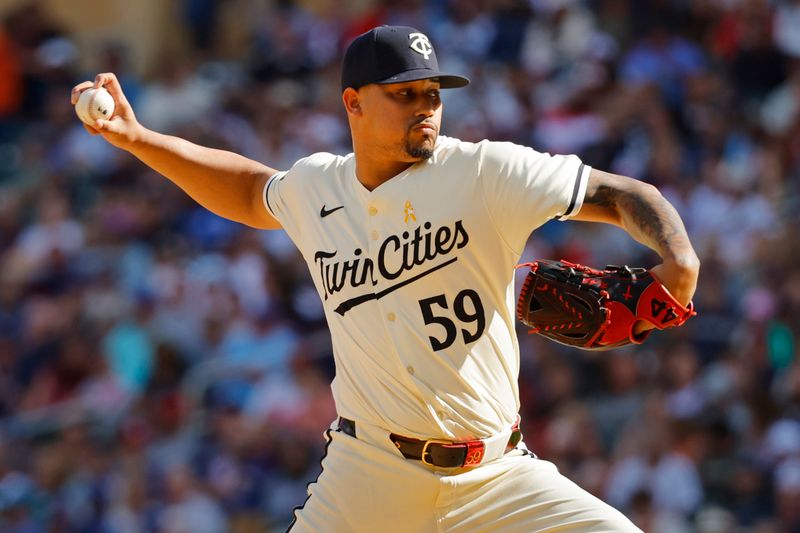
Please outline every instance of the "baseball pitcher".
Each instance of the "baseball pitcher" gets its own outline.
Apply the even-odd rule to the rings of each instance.
[[[439,90],[467,86],[469,79],[440,71],[430,39],[410,27],[380,26],[356,38],[347,49],[342,68],[342,100],[352,134],[353,152],[345,156],[316,152],[282,172],[230,152],[210,149],[152,131],[139,124],[114,74],[105,73],[72,89],[73,103],[86,88],[105,86],[115,98],[116,110],[111,120],[99,120],[87,129],[130,153],[171,180],[211,212],[256,228],[285,230],[302,253],[322,301],[333,340],[336,376],[331,384],[339,417],[326,432],[327,446],[320,477],[308,487],[308,499],[295,512],[291,532],[513,532],[554,531],[619,532],[640,531],[620,513],[559,474],[555,466],[526,449],[519,428],[519,353],[514,324],[517,313],[541,332],[560,331],[554,340],[584,347],[610,347],[641,340],[650,328],[677,325],[693,314],[690,305],[700,265],[678,214],[652,185],[590,168],[574,156],[548,155],[523,146],[485,140],[474,144],[440,135],[443,109]],[[636,269],[599,271],[563,262],[536,264],[518,307],[513,284],[514,271],[530,232],[551,219],[613,223],[659,254],[664,261],[645,273]],[[586,288],[594,302],[567,290],[577,285]],[[633,300],[626,308],[612,303]]]

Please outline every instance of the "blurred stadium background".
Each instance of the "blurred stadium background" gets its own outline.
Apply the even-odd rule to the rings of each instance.
[[[800,224],[800,2],[793,0],[304,0],[46,0],[0,0],[0,530],[7,532],[143,532],[194,533],[283,531],[318,471],[323,430],[336,415],[327,386],[333,375],[330,341],[317,297],[301,259],[282,232],[258,232],[217,218],[196,205],[165,179],[83,131],[69,103],[69,88],[101,71],[115,71],[144,125],[284,168],[311,151],[349,152],[349,135],[339,99],[339,62],[343,46],[355,35],[379,23],[410,24],[431,35],[443,67],[472,77],[470,88],[445,94],[445,133],[468,140],[511,140],[550,152],[577,153],[589,164],[656,184],[682,213],[703,263],[696,303],[700,314],[680,330],[654,335],[645,346],[599,354],[571,351],[520,330],[522,418],[527,444],[588,490],[617,506],[647,532],[800,532]],[[535,232],[523,259],[562,257],[599,266],[609,263],[653,264],[656,258],[614,228],[570,223],[548,225]]]

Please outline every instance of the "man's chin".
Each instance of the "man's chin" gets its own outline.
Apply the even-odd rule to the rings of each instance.
[[[416,143],[406,142],[406,151],[409,156],[418,161],[429,159],[434,154],[435,141],[435,137],[420,142]]]

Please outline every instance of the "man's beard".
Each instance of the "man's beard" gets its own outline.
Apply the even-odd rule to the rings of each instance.
[[[434,152],[433,148],[428,148],[422,143],[416,145],[412,145],[410,140],[406,138],[406,142],[405,149],[406,153],[416,160],[424,160],[428,159],[432,156]]]

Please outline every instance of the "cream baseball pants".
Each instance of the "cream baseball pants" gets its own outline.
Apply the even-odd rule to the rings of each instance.
[[[326,433],[328,442],[320,476],[308,487],[308,498],[302,507],[295,511],[295,518],[288,530],[292,533],[401,533],[455,532],[459,533],[596,532],[642,532],[620,512],[584,490],[558,472],[554,464],[537,458],[525,449],[524,443],[500,458],[472,468],[438,468],[404,458],[389,439],[389,433],[383,429],[361,423],[357,423],[357,439],[337,430],[336,422]]]

